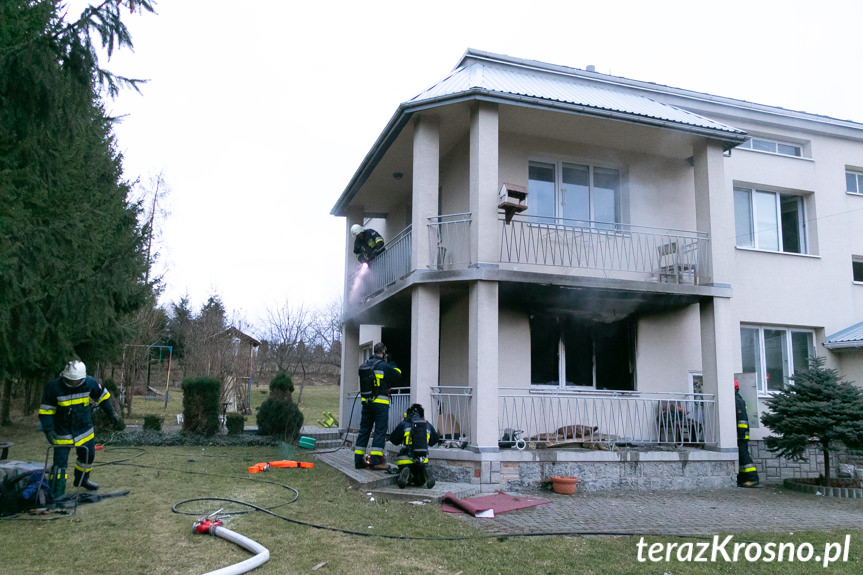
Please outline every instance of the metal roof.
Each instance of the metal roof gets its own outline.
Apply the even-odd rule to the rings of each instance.
[[[575,106],[585,111],[593,110],[600,115],[618,114],[620,119],[644,118],[654,122],[661,122],[670,128],[684,129],[688,126],[703,131],[715,132],[717,137],[731,137],[739,142],[746,135],[745,131],[668,104],[643,96],[603,87],[587,85],[584,80],[563,75],[551,76],[518,68],[494,66],[481,62],[476,62],[466,66],[458,67],[446,78],[407,102],[407,106],[416,105],[468,93],[483,92],[504,97],[530,98],[542,102],[556,103]]]
[[[831,335],[827,336],[824,346],[829,349],[856,348],[863,347],[863,322],[859,322]]]

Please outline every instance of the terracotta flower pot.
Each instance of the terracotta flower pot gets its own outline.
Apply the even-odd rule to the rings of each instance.
[[[560,494],[573,494],[576,490],[576,485],[578,481],[578,477],[560,476],[551,476],[553,492]]]

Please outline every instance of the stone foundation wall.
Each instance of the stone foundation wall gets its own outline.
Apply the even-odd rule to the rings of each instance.
[[[736,487],[737,461],[688,461],[684,459],[676,461],[640,461],[636,460],[551,462],[497,461],[479,462],[430,460],[437,480],[496,485],[497,489],[513,492],[539,489],[555,475],[579,477],[577,489],[581,491],[673,490],[689,490]]]
[[[813,445],[808,448],[806,454],[807,462],[797,462],[779,457],[766,449],[762,440],[748,442],[750,454],[755,464],[761,483],[782,483],[785,479],[804,478],[816,478],[824,473],[823,455],[819,448]],[[842,452],[831,454],[831,477],[838,477],[838,465],[842,458]]]

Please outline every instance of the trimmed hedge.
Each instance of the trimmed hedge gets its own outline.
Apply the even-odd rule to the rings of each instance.
[[[160,432],[162,429],[163,420],[161,416],[153,414],[149,414],[144,417],[143,429],[148,430]]]
[[[184,380],[182,384],[183,396],[183,432],[209,436],[215,435],[219,430],[219,409],[220,383],[218,379],[202,377]]]
[[[226,426],[228,435],[237,435],[243,433],[245,422],[245,418],[242,414],[233,412],[226,415]]]

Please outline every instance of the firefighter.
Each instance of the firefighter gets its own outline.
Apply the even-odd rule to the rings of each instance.
[[[353,251],[357,259],[361,263],[368,263],[380,254],[384,252],[384,240],[378,232],[369,228],[365,228],[358,224],[351,226],[351,233],[355,238]]]
[[[419,404],[412,404],[404,414],[404,418],[392,432],[389,439],[395,445],[402,445],[397,460],[399,475],[397,483],[401,489],[410,484],[418,486],[426,485],[429,489],[434,487],[435,481],[431,471],[427,466],[428,462],[428,448],[438,444],[439,436],[432,424],[424,419],[424,408]]]
[[[755,464],[750,456],[748,448],[749,436],[749,430],[747,408],[746,402],[739,393],[739,382],[734,380],[737,428],[737,437],[739,461],[739,469],[737,477],[737,482],[739,487],[759,487],[759,479]]]
[[[119,419],[109,400],[111,394],[91,376],[87,376],[85,364],[80,361],[69,361],[57,379],[49,383],[44,390],[39,412],[41,427],[48,440],[54,447],[53,464],[50,480],[55,499],[64,495],[67,475],[66,469],[70,451],[74,446],[77,458],[74,471],[74,485],[92,491],[98,490],[98,485],[89,479],[95,455],[94,431],[90,403],[94,402],[104,410],[114,422],[116,428],[119,424]]]
[[[360,426],[354,452],[356,469],[370,468],[380,470],[388,470],[384,455],[389,415],[390,389],[397,386],[401,378],[401,371],[387,354],[387,349],[383,342],[378,342],[373,349],[374,355],[361,365],[359,369],[360,391],[362,403]],[[365,458],[366,448],[374,430],[369,460]]]

